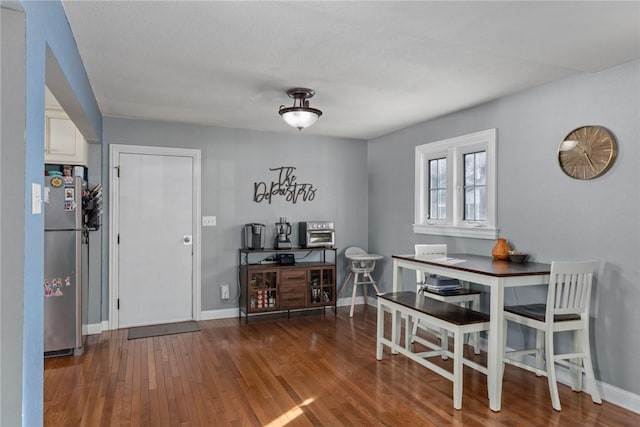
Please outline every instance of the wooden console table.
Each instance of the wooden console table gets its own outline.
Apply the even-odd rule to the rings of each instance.
[[[259,250],[239,249],[239,273],[240,289],[239,316],[246,315],[273,312],[290,312],[291,310],[320,308],[324,309],[328,306],[336,307],[336,263],[337,249],[334,247],[320,248],[265,249]],[[274,261],[268,261],[267,258],[274,258],[279,254],[294,254],[297,258],[294,265],[281,265]],[[300,261],[315,253],[317,261]],[[327,260],[327,253],[333,254],[332,259]]]

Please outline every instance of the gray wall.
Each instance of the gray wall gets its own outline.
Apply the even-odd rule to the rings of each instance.
[[[640,253],[639,219],[640,95],[640,61],[597,73],[581,75],[552,83],[516,95],[420,124],[369,142],[369,250],[386,255],[412,252],[414,243],[448,243],[450,252],[465,252],[490,255],[493,241],[423,235],[412,233],[414,205],[414,148],[418,145],[491,128],[498,128],[498,223],[500,234],[519,250],[527,252],[537,261],[597,259],[602,263],[596,277],[592,315],[592,345],[597,377],[607,383],[636,394],[640,393],[640,372],[637,368],[640,340],[637,328],[640,323],[638,258]],[[586,124],[602,125],[610,129],[618,140],[619,155],[612,169],[602,177],[589,181],[578,181],[563,175],[557,164],[558,143],[573,129]],[[544,290],[519,290],[506,293],[506,303],[522,302],[530,298],[544,299]],[[391,280],[391,261],[387,258],[382,275],[389,291]],[[515,347],[521,344],[523,335],[511,333],[508,344]]]
[[[237,284],[238,249],[241,245],[241,228],[244,223],[259,222],[268,225],[268,246],[272,246],[275,224],[284,215],[293,225],[292,241],[297,244],[297,222],[307,220],[332,220],[336,222],[336,239],[340,255],[348,245],[367,247],[368,222],[367,165],[367,141],[309,136],[292,128],[290,132],[272,133],[161,122],[104,118],[103,181],[106,195],[108,191],[108,144],[115,144],[189,148],[202,150],[202,215],[213,215],[217,217],[217,227],[202,227],[202,310],[210,310],[237,307],[237,302],[221,302],[219,286],[224,283]],[[253,202],[253,187],[255,182],[271,182],[277,176],[268,169],[282,166],[296,166],[297,182],[312,184],[318,189],[314,201],[293,204],[281,198],[274,198],[271,204]],[[108,271],[106,263],[103,267],[102,304],[102,319],[108,319]],[[103,234],[105,241],[108,237],[105,216]],[[342,279],[343,269],[339,268],[338,280]],[[232,288],[231,297],[237,295],[237,290]],[[91,299],[94,305],[91,310],[95,312],[95,299]],[[89,293],[95,295],[96,289],[91,289]],[[108,211],[108,202],[105,206],[105,215]],[[103,258],[107,262],[108,250]]]
[[[25,158],[25,17],[23,13],[1,7],[1,32],[2,46],[0,63],[2,67],[0,85],[2,89],[1,105],[0,170],[0,367],[0,426],[20,425],[22,421],[23,360],[24,292],[24,241],[25,207],[24,202],[25,186],[23,181]]]

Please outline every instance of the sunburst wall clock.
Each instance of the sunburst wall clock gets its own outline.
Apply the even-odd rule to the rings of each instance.
[[[558,151],[558,159],[561,170],[567,175],[573,178],[581,180],[586,180],[593,179],[602,175],[610,169],[616,159],[617,153],[617,145],[614,135],[607,129],[601,126],[582,126],[570,132],[560,144]]]

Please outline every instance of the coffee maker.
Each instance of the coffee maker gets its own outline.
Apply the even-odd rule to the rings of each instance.
[[[257,223],[249,223],[244,226],[244,231],[245,249],[264,249],[265,245],[265,225]]]
[[[291,233],[291,225],[287,221],[286,217],[280,217],[280,222],[276,223],[276,235],[274,247],[277,249],[288,249],[292,248],[292,244],[289,236]]]

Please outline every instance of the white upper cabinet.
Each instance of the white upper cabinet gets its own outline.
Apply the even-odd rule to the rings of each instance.
[[[86,166],[87,160],[87,144],[82,135],[63,110],[53,109],[46,109],[45,114],[45,163],[62,164],[81,165]]]

